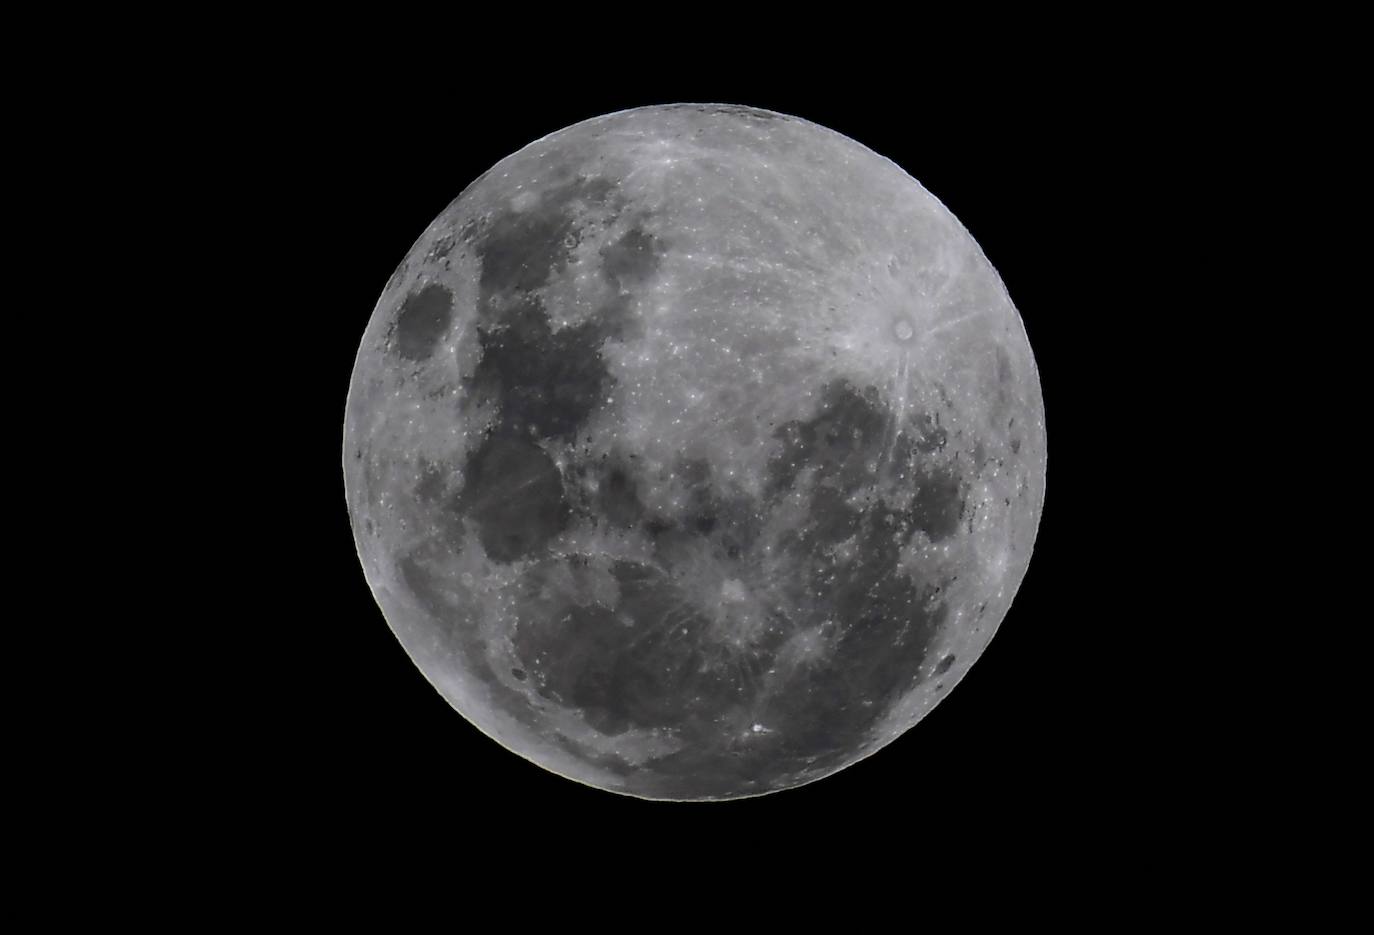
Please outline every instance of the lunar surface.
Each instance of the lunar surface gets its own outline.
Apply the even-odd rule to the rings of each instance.
[[[1038,374],[1021,320],[992,265],[950,211],[896,165],[844,136],[794,117],[737,106],[681,105],[635,109],[586,121],[529,144],[475,181],[427,228],[384,289],[358,351],[346,409],[344,463],[347,500],[363,570],[387,621],[423,674],[468,721],[506,748],[557,774],[613,792],[654,799],[730,799],[794,787],[831,774],[888,744],[927,714],[978,658],[1006,613],[1029,563],[1045,489],[1046,439]]]

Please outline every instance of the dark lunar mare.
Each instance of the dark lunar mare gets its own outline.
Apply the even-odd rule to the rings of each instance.
[[[601,179],[573,178],[549,191],[529,211],[495,214],[459,233],[481,260],[477,337],[480,352],[462,406],[490,405],[496,417],[460,466],[461,484],[446,483],[443,466],[423,465],[415,497],[444,504],[447,549],[458,549],[464,521],[474,526],[487,557],[498,563],[531,561],[516,589],[512,676],[546,700],[579,712],[592,729],[609,736],[637,729],[661,730],[681,743],[681,750],[633,768],[614,756],[597,756],[571,737],[555,741],[624,779],[626,791],[653,797],[721,796],[793,784],[838,768],[927,668],[925,660],[948,612],[940,596],[948,581],[914,582],[898,568],[900,550],[919,531],[935,542],[954,534],[965,511],[965,490],[958,474],[935,459],[949,439],[935,418],[898,432],[876,389],[838,380],[823,386],[814,415],[777,428],[780,451],[769,463],[767,489],[760,499],[725,493],[706,461],[685,459],[675,467],[688,503],[679,516],[651,515],[639,495],[640,473],[632,452],[590,459],[576,447],[577,436],[614,383],[600,349],[632,332],[627,293],[653,280],[666,246],[636,223],[600,251],[601,274],[617,296],[587,321],[556,330],[535,291],[566,267],[581,236],[578,224],[587,206],[615,209],[614,185]],[[782,583],[796,619],[776,619],[743,650],[720,640],[678,581],[678,572],[699,544],[743,581],[760,564],[761,518],[792,490],[811,467],[807,521],[781,545],[801,575]],[[479,629],[443,583],[443,556],[432,548],[408,554],[399,565],[406,584],[444,628],[443,637],[492,685],[496,702],[526,724],[538,723],[528,699],[492,675]],[[589,599],[592,556],[553,557],[548,545],[578,515],[616,528],[642,528],[654,545],[654,565],[617,560],[610,568],[619,596],[612,606]],[[452,297],[440,286],[424,286],[401,302],[391,345],[406,360],[427,359],[452,324]],[[789,636],[803,630],[821,633],[826,651],[771,678]],[[871,463],[915,482],[911,506],[898,510],[877,497]],[[852,537],[851,559],[837,557],[832,547]],[[566,594],[556,584],[567,576],[583,585]],[[749,733],[745,717],[767,725],[767,732]],[[560,471],[555,446],[571,459]]]
[[[566,528],[570,514],[564,493],[563,478],[551,457],[535,442],[525,436],[495,431],[468,458],[464,468],[465,484],[450,505],[453,511],[474,521],[485,553],[494,562],[508,563],[543,553],[551,539]]]
[[[485,404],[493,407],[497,415],[484,440],[458,468],[462,477],[461,492],[450,502],[450,513],[474,521],[488,558],[504,564],[545,554],[548,542],[568,526],[571,506],[564,478],[544,442],[572,442],[613,383],[600,350],[606,339],[620,338],[625,315],[624,303],[615,302],[586,322],[555,330],[540,298],[533,293],[567,265],[580,238],[579,211],[610,201],[614,187],[608,180],[579,177],[549,191],[531,210],[500,213],[462,231],[481,261],[478,338],[480,352],[460,406],[466,409]],[[613,278],[649,276],[657,265],[656,243],[639,237],[618,254]]]
[[[621,287],[642,285],[650,280],[657,271],[666,247],[659,239],[637,227],[633,227],[615,242],[602,248],[600,254],[602,259],[601,274],[612,284]]]
[[[478,329],[482,355],[469,384],[468,403],[496,402],[502,431],[513,433],[527,432],[542,439],[571,439],[603,398],[612,380],[599,349],[606,336],[599,322],[593,321],[552,332],[547,314],[536,299],[526,299],[506,313],[497,327]]]
[[[789,625],[821,632],[831,648],[772,686],[755,716],[768,727],[766,733],[722,745],[717,732],[635,774],[631,781],[645,795],[718,794],[758,784],[768,789],[836,768],[852,755],[854,738],[866,735],[921,678],[925,661],[949,610],[938,596],[948,582],[915,583],[897,568],[901,548],[918,529],[937,528],[942,533],[963,508],[963,493],[947,472],[921,462],[938,446],[928,431],[923,445],[901,443],[894,449],[905,463],[892,468],[920,478],[913,507],[899,512],[880,500],[860,511],[846,501],[875,480],[866,467],[877,459],[892,418],[872,388],[861,393],[842,380],[825,387],[816,415],[778,428],[783,447],[770,465],[774,501],[795,482],[804,468],[815,468],[808,520],[786,546],[811,587],[790,604],[803,609]],[[765,670],[778,663],[778,645],[755,647],[758,662]],[[851,559],[839,558],[825,548],[856,535]]]
[[[529,211],[502,211],[479,228],[468,232],[469,238],[476,238],[475,249],[481,261],[478,310],[484,320],[500,312],[499,299],[513,294],[527,293],[548,283],[552,275],[565,269],[581,236],[577,221],[579,205],[604,205],[615,186],[607,179],[578,177],[567,183],[550,188]]]
[[[898,436],[902,471],[921,480],[912,507],[899,511],[877,498],[863,510],[846,502],[875,481],[864,466],[879,456],[892,417],[875,396],[838,381],[826,388],[815,416],[778,429],[783,448],[770,467],[778,486],[767,499],[725,501],[714,486],[709,462],[684,459],[675,471],[687,488],[687,506],[679,517],[649,516],[637,496],[632,462],[617,457],[575,466],[575,474],[597,476],[596,512],[613,525],[640,524],[655,543],[656,566],[618,561],[613,568],[621,599],[612,607],[549,598],[548,582],[558,561],[550,558],[525,575],[515,645],[522,670],[532,673],[541,696],[581,711],[590,726],[606,735],[647,728],[671,732],[683,749],[634,768],[612,757],[594,758],[602,768],[624,777],[628,791],[654,797],[727,795],[742,788],[771,789],[837,768],[854,753],[853,739],[867,734],[922,677],[929,652],[948,613],[939,595],[949,582],[915,583],[897,568],[901,548],[918,530],[943,532],[964,508],[961,486],[929,461],[939,444]],[[815,469],[807,522],[784,545],[803,575],[789,606],[806,608],[774,626],[743,652],[718,641],[689,595],[678,590],[674,570],[692,542],[707,542],[714,557],[746,580],[760,548],[755,521],[808,466]],[[781,664],[786,637],[802,628],[820,632],[830,647],[816,658],[770,681],[767,671]],[[855,536],[851,559],[836,558],[829,547]],[[748,733],[748,720],[767,724],[767,732]],[[574,580],[589,559],[570,560]],[[732,736],[726,726],[744,724],[745,731]]]
[[[410,293],[403,301],[392,333],[395,349],[400,356],[408,360],[417,362],[429,359],[452,322],[452,296],[448,289],[441,285],[432,283],[421,287]]]
[[[847,494],[872,481],[867,465],[878,452],[891,416],[883,407],[876,389],[871,386],[860,392],[846,380],[836,380],[824,386],[817,413],[809,419],[791,421],[777,428],[773,434],[782,442],[782,451],[769,464],[770,488],[773,493],[791,488],[802,469],[814,465],[825,478]]]
[[[604,734],[618,734],[632,728],[666,728],[698,742],[710,739],[713,717],[747,701],[749,682],[719,664],[718,649],[708,637],[708,622],[662,570],[639,563],[618,560],[611,568],[620,592],[614,609],[594,603],[584,605],[549,597],[548,578],[556,561],[532,568],[524,577],[522,611],[513,639],[518,657],[536,674],[536,684],[540,694],[581,711],[588,723]],[[576,558],[570,563],[575,575],[578,567]]]

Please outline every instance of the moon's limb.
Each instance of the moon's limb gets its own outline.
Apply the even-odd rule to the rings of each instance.
[[[910,727],[965,674],[1003,618],[1028,564],[1044,494],[1045,437],[1039,380],[1022,323],[990,263],[948,210],[896,166],[843,136],[794,118],[736,107],[682,105],[636,109],[587,121],[536,142],[498,164],[453,202],[419,239],[382,294],[358,353],[345,420],[345,483],[363,568],[388,621],[421,670],[463,715],[502,744],[554,772],[610,790],[651,798],[731,798],[800,785],[855,762]]]

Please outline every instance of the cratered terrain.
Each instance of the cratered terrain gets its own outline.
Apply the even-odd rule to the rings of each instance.
[[[1030,559],[1045,489],[1046,443],[1040,382],[1022,321],[988,258],[949,211],[898,166],[844,136],[798,118],[733,105],[645,106],[585,121],[528,145],[472,183],[422,234],[381,294],[357,355],[345,415],[344,468],[348,507],[364,572],[388,623],[423,674],[466,719],[503,746],[560,775],[614,792],[655,799],[730,799],[794,787],[830,774],[883,747],[919,721],[969,670],[1006,614]]]

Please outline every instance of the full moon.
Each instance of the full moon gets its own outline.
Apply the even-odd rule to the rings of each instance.
[[[1038,373],[1021,319],[987,257],[949,210],[898,166],[845,136],[798,118],[735,105],[642,107],[581,122],[528,145],[475,180],[424,232],[386,285],[360,343],[346,406],[343,459],[347,502],[362,568],[386,620],[421,672],[460,714],[497,743],[554,773],[605,790],[648,799],[709,800],[759,795],[812,782],[868,756],[913,727],[967,673],[1005,616],[1029,564],[1045,491],[1046,437]]]

